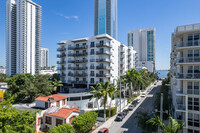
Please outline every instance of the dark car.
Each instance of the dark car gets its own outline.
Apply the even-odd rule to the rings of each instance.
[[[100,129],[98,133],[109,133],[109,132],[108,128],[104,128]]]
[[[118,121],[122,121],[125,116],[124,117],[124,112],[123,114],[122,112],[118,114],[115,120]]]
[[[126,116],[129,112],[129,110],[128,109],[124,109],[123,111]]]
[[[132,103],[132,105],[138,104],[137,103],[137,101],[135,99]]]

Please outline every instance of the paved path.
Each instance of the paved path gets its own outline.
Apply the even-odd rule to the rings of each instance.
[[[153,108],[153,103],[155,99],[155,94],[160,90],[161,82],[158,82],[157,84],[145,98],[143,98],[140,104],[124,118],[122,122],[113,122],[109,129],[109,132],[112,133],[142,133],[141,128],[140,130],[138,126],[137,125],[137,119],[135,117],[137,113],[137,112],[142,111],[152,112]]]

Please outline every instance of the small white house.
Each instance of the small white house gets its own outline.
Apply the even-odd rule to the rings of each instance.
[[[36,106],[34,107],[38,108],[41,108],[46,109],[50,107],[61,107],[65,105],[67,105],[67,96],[57,95],[59,94],[52,94],[54,95],[46,96],[40,96],[35,99]]]

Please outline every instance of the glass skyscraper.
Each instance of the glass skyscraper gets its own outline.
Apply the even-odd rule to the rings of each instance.
[[[103,34],[107,34],[111,36],[116,39],[117,37],[117,0],[95,0],[95,13],[94,30],[95,28],[94,34],[97,35]]]

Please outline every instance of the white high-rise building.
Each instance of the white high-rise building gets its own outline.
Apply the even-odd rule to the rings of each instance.
[[[147,71],[154,72],[155,70],[155,28],[147,28],[145,29],[141,29],[133,30],[128,32],[128,46],[133,46],[134,50],[136,51],[138,55],[136,56],[138,57],[137,59],[136,68],[138,69],[142,69],[146,67],[149,70]]]
[[[61,76],[61,79],[65,84],[63,88],[65,92],[74,93],[79,92],[83,92],[90,88],[90,86],[93,86],[100,82],[104,83],[109,80],[112,83],[121,75],[125,73],[129,69],[135,68],[135,55],[136,53],[131,46],[127,46],[121,43],[110,36],[106,34],[102,34],[104,35],[99,35],[91,37],[84,38],[73,40],[62,41],[59,43],[60,47],[56,50],[60,52],[57,56],[60,60],[56,63],[59,65],[58,69]]]
[[[40,65],[40,45],[41,23],[41,6],[38,5],[30,0],[17,0],[17,3],[13,0],[7,0],[6,7],[6,26],[7,24],[6,33],[7,31],[6,38],[7,52],[6,63],[7,75],[13,75],[17,73],[30,73],[34,74],[39,71]]]
[[[199,133],[200,131],[200,24],[190,24],[192,25],[179,26],[177,27],[172,35],[171,54],[171,66],[170,70],[171,74],[171,89],[173,108],[172,107],[173,112],[173,116],[179,121],[183,121],[184,122],[184,126],[183,133]]]
[[[48,67],[49,65],[49,49],[47,48],[41,48],[40,51],[40,67]]]

